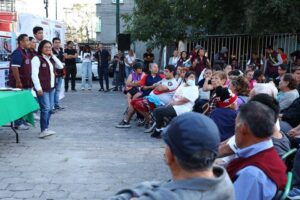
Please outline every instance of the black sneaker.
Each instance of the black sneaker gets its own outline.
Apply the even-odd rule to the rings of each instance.
[[[72,89],[72,92],[77,92],[77,90],[76,89]]]
[[[109,88],[108,90],[105,90],[105,92],[110,92]]]
[[[116,127],[117,128],[130,128],[131,127],[130,123],[125,121],[126,120],[122,120]]]
[[[102,88],[97,91],[102,92],[105,90]]]
[[[159,131],[155,130],[151,135],[151,137],[155,138],[159,138],[157,139],[161,138],[161,131]]]
[[[59,106],[55,106],[55,108],[53,109],[58,110],[62,110],[66,108]]]

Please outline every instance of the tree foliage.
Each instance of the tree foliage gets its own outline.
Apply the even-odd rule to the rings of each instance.
[[[271,0],[267,1],[255,0],[136,0],[134,9],[132,13],[123,16],[128,32],[131,33],[133,39],[147,42],[154,47],[160,47],[172,44],[178,40],[185,39],[196,40],[208,34],[254,34],[275,33],[300,32],[300,1],[288,0]]]
[[[172,42],[177,39],[186,38],[198,33],[203,34],[251,33],[294,32],[300,31],[300,1],[288,0],[271,0],[267,1],[255,0],[136,0],[135,8],[132,14],[124,16],[125,22],[127,22],[127,30],[133,34],[134,38],[144,41],[151,40],[155,43],[159,42],[168,43]]]

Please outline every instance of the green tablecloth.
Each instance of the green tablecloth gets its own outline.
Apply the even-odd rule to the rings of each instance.
[[[32,95],[31,91],[26,90],[28,91],[0,91],[0,126],[5,125],[18,119],[22,117],[24,117],[29,123],[34,124],[34,122],[33,115],[27,115],[29,114],[38,109],[39,109],[39,105],[38,104]]]

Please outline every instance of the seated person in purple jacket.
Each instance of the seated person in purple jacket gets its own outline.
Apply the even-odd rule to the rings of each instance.
[[[237,96],[228,89],[226,88],[225,88],[220,87],[216,88],[216,96],[220,99],[217,104],[217,108],[214,109],[210,115],[210,118],[217,124],[218,128],[219,128],[221,141],[223,141],[234,135],[235,129],[235,119],[237,115],[236,106]]]

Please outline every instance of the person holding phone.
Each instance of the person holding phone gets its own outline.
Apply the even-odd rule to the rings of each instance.
[[[40,107],[40,114],[41,112],[40,120],[40,124],[41,132],[39,135],[40,138],[42,138],[55,134],[55,132],[48,129],[50,117],[51,115],[51,111],[54,105],[55,80],[55,68],[63,69],[63,63],[53,54],[52,49],[52,43],[47,40],[43,40],[39,45],[37,55],[33,57],[31,62],[32,68],[32,74],[31,76],[37,96]]]

